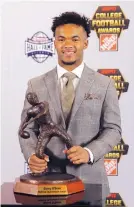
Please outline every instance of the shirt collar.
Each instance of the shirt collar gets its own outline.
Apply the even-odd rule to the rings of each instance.
[[[83,61],[80,65],[73,70],[71,72],[75,74],[78,78],[82,78],[81,77],[84,67],[84,63]],[[60,79],[63,74],[67,72],[70,72],[68,71],[62,67],[58,64],[57,65],[57,71],[58,79]]]

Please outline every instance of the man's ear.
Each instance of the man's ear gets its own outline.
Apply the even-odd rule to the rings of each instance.
[[[56,49],[56,44],[55,37],[53,38],[54,46]]]
[[[87,38],[84,42],[84,48],[85,50],[88,46],[88,40]]]

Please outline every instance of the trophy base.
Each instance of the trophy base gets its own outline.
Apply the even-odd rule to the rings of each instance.
[[[49,205],[54,206],[52,205],[60,206],[72,204],[78,202],[82,200],[84,196],[84,191],[82,191],[80,192],[68,195],[58,195],[42,196],[31,195],[16,193],[14,193],[15,198],[16,202],[20,204],[20,203],[24,205],[42,205],[47,206]]]
[[[79,192],[84,191],[84,185],[82,181],[77,177],[74,176],[70,174],[56,173],[45,173],[44,175],[40,176],[34,176],[30,173],[25,175],[20,176],[20,179],[16,181],[16,182],[14,186],[14,192],[17,193],[21,193],[25,194],[41,196],[44,195],[48,196],[49,195],[68,195]]]

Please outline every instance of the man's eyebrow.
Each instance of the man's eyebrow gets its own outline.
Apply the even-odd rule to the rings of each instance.
[[[77,35],[75,35],[70,38],[81,38]],[[58,38],[67,38],[65,36],[59,35]]]
[[[58,38],[66,38],[64,36],[60,35],[59,34]]]
[[[81,38],[77,35],[73,35],[75,36],[72,36],[72,38]]]

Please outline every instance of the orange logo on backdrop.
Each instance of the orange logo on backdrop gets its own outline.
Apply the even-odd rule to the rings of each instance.
[[[118,49],[118,38],[117,34],[100,34],[100,44],[99,42],[100,46],[100,51],[117,51]]]
[[[118,175],[118,170],[117,159],[104,159],[104,163],[106,172],[108,176],[112,175],[110,176],[114,176]]]

